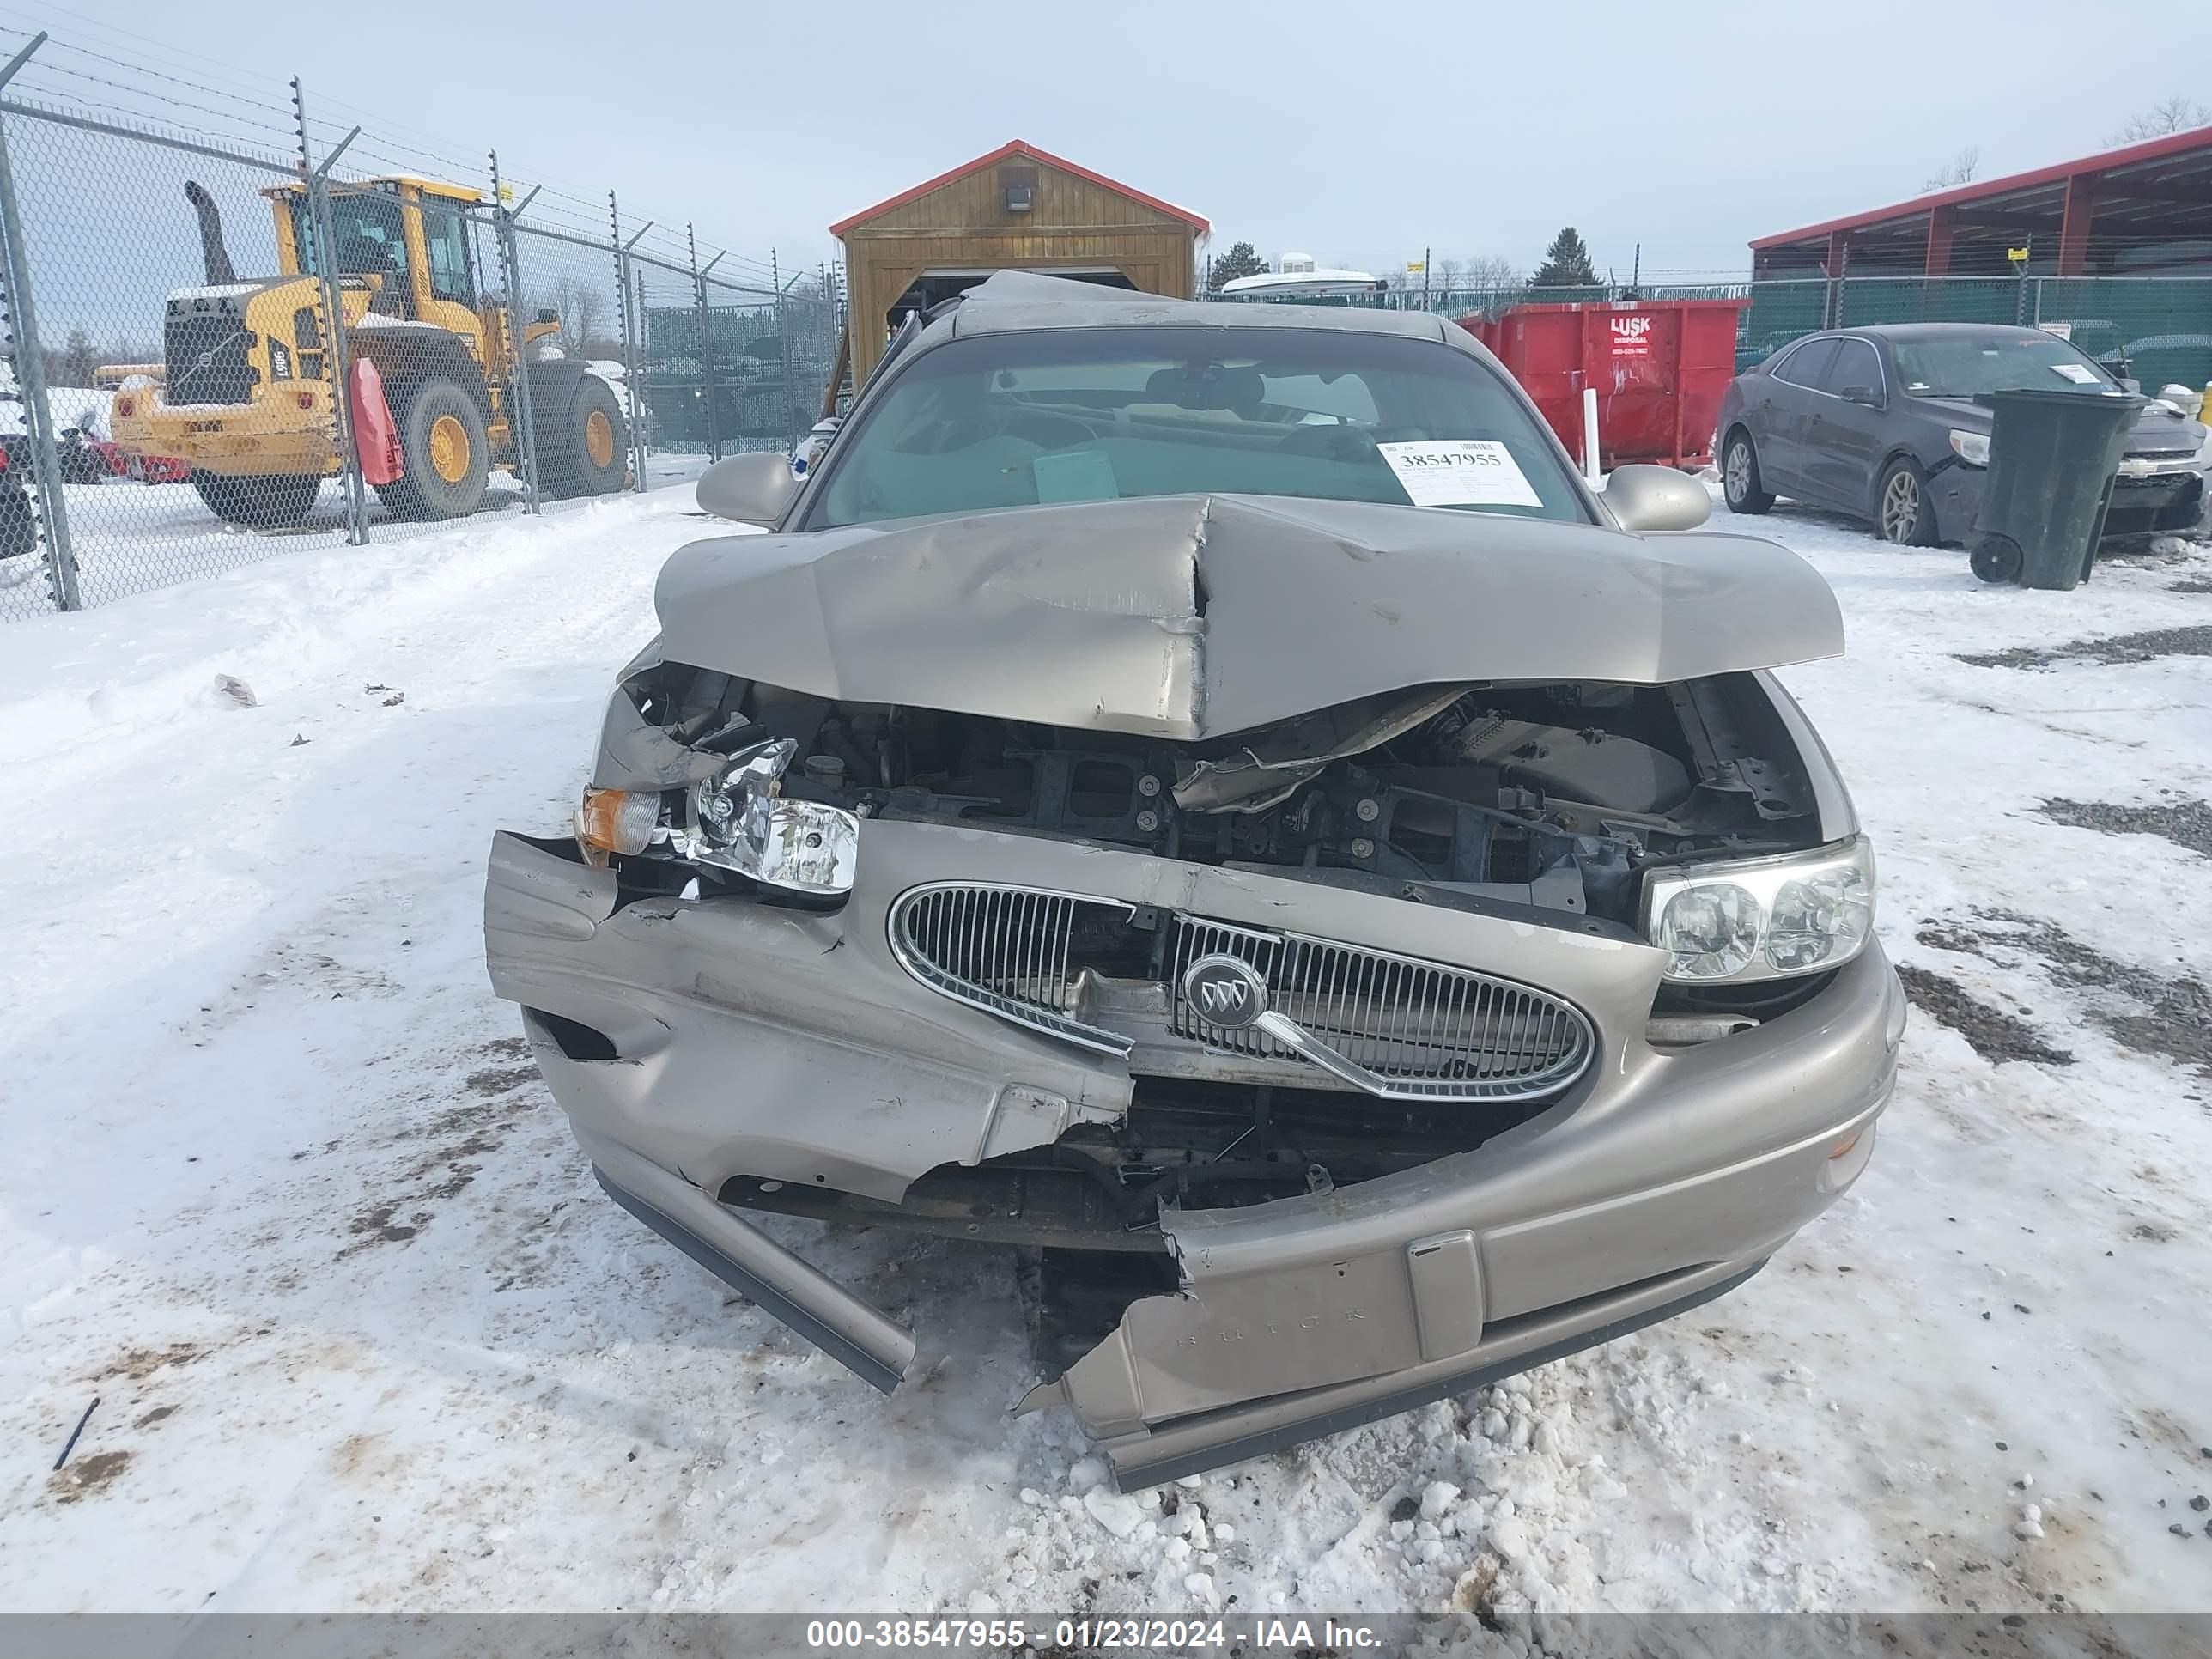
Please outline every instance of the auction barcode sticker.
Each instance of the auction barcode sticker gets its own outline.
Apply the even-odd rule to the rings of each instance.
[[[1492,505],[1540,507],[1541,501],[1504,444],[1497,441],[1425,441],[1380,443],[1376,447],[1415,506]]]

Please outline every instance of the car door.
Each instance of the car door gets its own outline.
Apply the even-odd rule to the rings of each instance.
[[[1838,349],[1835,337],[1818,337],[1796,346],[1766,376],[1768,386],[1760,416],[1753,425],[1762,481],[1769,490],[1793,496],[1807,495],[1809,487],[1805,477],[1803,456],[1805,433],[1815,399],[1824,395],[1814,390]]]
[[[1821,384],[1814,388],[1803,434],[1800,463],[1809,495],[1822,503],[1863,515],[1870,511],[1876,475],[1886,447],[1887,394],[1883,371],[1875,347],[1866,339],[1845,337],[1821,370]],[[1873,399],[1871,404],[1856,400],[1846,392]]]

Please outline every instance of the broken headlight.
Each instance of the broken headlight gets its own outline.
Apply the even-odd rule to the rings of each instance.
[[[839,897],[851,891],[857,859],[858,820],[852,813],[820,803],[787,799],[781,794],[781,779],[798,749],[791,739],[775,739],[738,751],[722,770],[686,789],[671,844],[680,855],[695,863],[732,870],[764,886],[809,897]]]
[[[1645,939],[1670,955],[1662,976],[1672,982],[1711,984],[1772,979],[1832,969],[1858,955],[1871,933],[1876,889],[1871,843],[1863,836],[1807,853],[1647,871],[1641,915]]]

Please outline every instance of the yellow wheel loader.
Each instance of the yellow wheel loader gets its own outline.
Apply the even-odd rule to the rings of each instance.
[[[517,374],[527,375],[543,491],[554,496],[602,494],[622,489],[627,478],[624,413],[612,387],[578,360],[538,352],[559,319],[543,311],[515,342],[502,305],[481,295],[462,209],[483,200],[472,190],[406,175],[329,187],[330,259],[352,356],[374,363],[398,440],[400,476],[376,490],[395,515],[447,519],[477,510],[492,468],[518,466]],[[99,378],[115,384],[112,439],[128,456],[183,458],[206,506],[226,522],[268,528],[297,524],[311,511],[324,480],[343,470],[331,387],[344,396],[345,377],[331,373],[321,243],[304,183],[264,189],[273,211],[281,276],[239,279],[227,252],[218,208],[201,185],[188,182],[185,194],[198,216],[206,283],[168,295],[162,364],[110,366]]]

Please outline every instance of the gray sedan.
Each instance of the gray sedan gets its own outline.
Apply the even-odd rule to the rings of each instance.
[[[1811,335],[1735,379],[1723,398],[1719,426],[1724,495],[1732,512],[1765,514],[1778,495],[1868,519],[1887,541],[1923,545],[1966,540],[1978,511],[1989,457],[1993,410],[1976,398],[2000,390],[2076,387],[2091,395],[2124,389],[2106,368],[2067,341],[2039,329],[1984,325],[1910,323]],[[2204,428],[2154,402],[2130,433],[2106,526],[2107,535],[2191,531],[2205,516]]]

